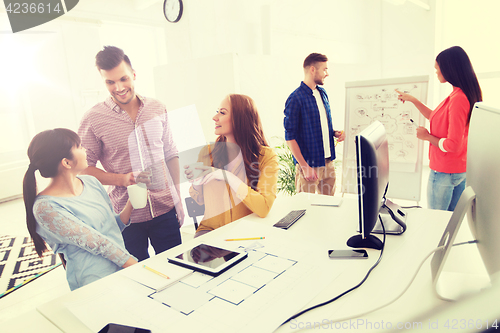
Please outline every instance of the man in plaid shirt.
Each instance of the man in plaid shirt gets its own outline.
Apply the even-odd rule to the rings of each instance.
[[[318,193],[326,195],[334,195],[336,178],[334,165],[335,153],[335,145],[334,136],[340,142],[345,139],[344,131],[337,131],[333,129],[330,107],[326,91],[320,85],[324,85],[324,79],[328,76],[327,63],[327,56],[317,53],[311,53],[304,61],[303,67],[305,76],[301,84],[287,99],[284,112],[285,139],[293,154],[296,167],[296,188],[298,192]]]

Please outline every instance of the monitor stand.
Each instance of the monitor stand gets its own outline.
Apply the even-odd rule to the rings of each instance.
[[[383,221],[386,234],[395,235],[399,235],[405,232],[406,228],[406,214],[400,206],[387,199],[386,198],[385,205],[380,208],[379,214]],[[383,234],[383,230],[379,218],[371,233],[378,234]]]
[[[369,234],[367,238],[362,238],[364,237],[360,234],[361,235],[356,235],[351,237],[347,242],[347,245],[354,248],[370,248],[378,250],[382,249],[383,245],[382,241],[377,237],[373,235]]]
[[[443,271],[444,266],[453,244],[463,219],[469,208],[473,207],[476,194],[470,186],[464,190],[437,247],[444,246],[442,250],[435,252],[431,261],[431,270],[434,289],[438,297],[447,301],[455,301],[467,295],[478,292],[483,289],[489,286],[490,282],[489,277],[476,274],[472,274],[453,272],[449,272]]]

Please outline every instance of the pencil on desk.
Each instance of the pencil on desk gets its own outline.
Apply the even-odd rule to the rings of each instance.
[[[149,267],[145,265],[143,265],[143,267],[152,272],[167,279],[170,279],[170,277]]]
[[[225,239],[225,241],[237,241],[248,240],[252,240],[265,239],[265,237],[252,237],[248,238],[241,238],[229,239]]]

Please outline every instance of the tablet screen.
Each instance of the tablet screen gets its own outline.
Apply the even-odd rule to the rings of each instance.
[[[200,271],[213,275],[218,274],[245,258],[247,254],[220,248],[205,244],[201,244],[193,248],[172,258],[169,258],[169,261]]]

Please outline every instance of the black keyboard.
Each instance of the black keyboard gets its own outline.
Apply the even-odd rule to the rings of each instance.
[[[303,216],[307,210],[303,209],[305,210],[296,210],[292,211],[275,224],[274,223],[274,227],[282,228],[283,229],[287,229]]]

